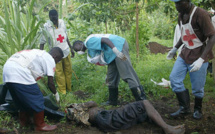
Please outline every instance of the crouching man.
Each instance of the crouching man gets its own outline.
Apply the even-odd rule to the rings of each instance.
[[[47,125],[44,121],[44,102],[43,95],[38,86],[36,81],[40,79],[40,78],[44,76],[48,76],[48,86],[49,88],[56,98],[57,101],[59,101],[59,95],[55,87],[53,80],[55,69],[56,63],[60,61],[63,57],[63,53],[61,49],[55,46],[49,53],[45,52],[47,51],[34,49],[30,50],[24,50],[16,53],[9,58],[5,64],[3,68],[3,80],[10,92],[15,104],[19,110],[19,119],[21,127],[27,126],[30,122],[30,113],[33,113],[34,119],[35,131],[50,131],[55,129],[58,127],[55,125]]]

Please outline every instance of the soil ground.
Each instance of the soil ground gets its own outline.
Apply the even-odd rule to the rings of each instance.
[[[164,54],[169,51],[172,47],[167,47],[160,44],[156,42],[149,42],[147,46],[147,47],[150,51],[151,53],[155,54],[160,53]]]
[[[173,125],[185,124],[186,131],[185,134],[215,134],[215,99],[213,98],[207,98],[207,102],[203,102],[203,111],[204,117],[200,120],[196,120],[192,118],[192,113],[184,117],[179,118],[175,119],[169,117],[169,114],[176,111],[178,108],[178,103],[174,95],[169,97],[170,98],[162,97],[158,100],[150,100],[150,101],[154,106],[156,110],[160,113],[163,118],[168,124]],[[54,131],[48,132],[40,132],[38,133],[51,134],[62,134],[60,133],[69,134],[102,134],[104,133],[95,127],[76,126],[74,123],[68,122],[63,123],[55,120],[49,120],[50,125],[51,124],[56,124],[58,125],[58,129]],[[128,129],[109,133],[110,134],[161,134],[163,133],[162,129],[155,124],[147,122],[143,122],[145,123],[138,124]],[[12,132],[7,133],[9,134],[35,134],[39,132],[33,132],[33,127],[29,128],[16,129]],[[191,109],[193,112],[194,101],[191,95]],[[80,96],[80,98],[82,97],[84,96]]]
[[[174,94],[173,96],[165,97],[160,97],[160,99],[155,100],[149,99],[154,97],[147,96],[152,104],[153,104],[155,108],[161,115],[166,122],[171,125],[175,125],[184,124],[186,129],[186,134],[215,134],[215,98],[207,96],[205,96],[202,109],[203,111],[203,118],[200,120],[196,120],[192,118],[192,113],[184,117],[178,118],[179,119],[174,119],[169,117],[169,114],[178,110],[178,104],[177,100]],[[100,130],[95,127],[90,126],[92,127],[77,126],[73,123],[69,122],[60,122],[56,120],[49,120],[50,125],[51,124],[56,124],[58,125],[58,129],[54,131],[50,132],[40,132],[38,133],[51,134],[62,134],[60,133],[69,134],[104,134]],[[138,124],[128,129],[109,133],[110,134],[161,134],[163,133],[162,129],[155,124],[144,122],[145,123]],[[150,50],[150,52],[155,54],[160,53],[166,53],[170,48],[161,45],[155,42],[151,42],[148,46]],[[33,127],[30,128],[14,129],[14,131],[10,132],[7,133],[16,134],[23,134],[21,133],[30,134],[34,134]],[[83,91],[80,90],[73,93],[79,98],[82,99],[89,97],[89,95],[84,94]],[[193,111],[194,103],[193,96],[191,95],[190,94],[191,98],[191,111]],[[123,104],[123,105],[127,102],[121,104]]]

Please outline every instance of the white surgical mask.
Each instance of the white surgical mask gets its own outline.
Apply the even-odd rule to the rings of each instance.
[[[85,52],[83,51],[77,51],[78,54],[81,55],[85,54]]]

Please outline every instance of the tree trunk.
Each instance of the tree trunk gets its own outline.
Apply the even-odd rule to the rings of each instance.
[[[139,56],[139,26],[138,28],[139,24],[139,13],[138,2],[136,2],[136,53],[137,51],[136,57],[138,60]]]

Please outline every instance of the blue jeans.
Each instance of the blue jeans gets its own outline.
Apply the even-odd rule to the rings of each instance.
[[[192,86],[192,92],[194,96],[199,98],[203,98],[204,94],[204,88],[206,80],[206,76],[207,72],[208,62],[202,64],[202,66],[199,71],[191,72],[189,71],[193,68],[189,66],[192,64],[189,64],[185,63],[185,61],[179,56],[176,61],[172,70],[172,71],[170,75],[170,79],[173,92],[175,92],[176,93],[185,91],[184,83],[183,82],[186,76],[187,72],[189,72],[191,84]]]

